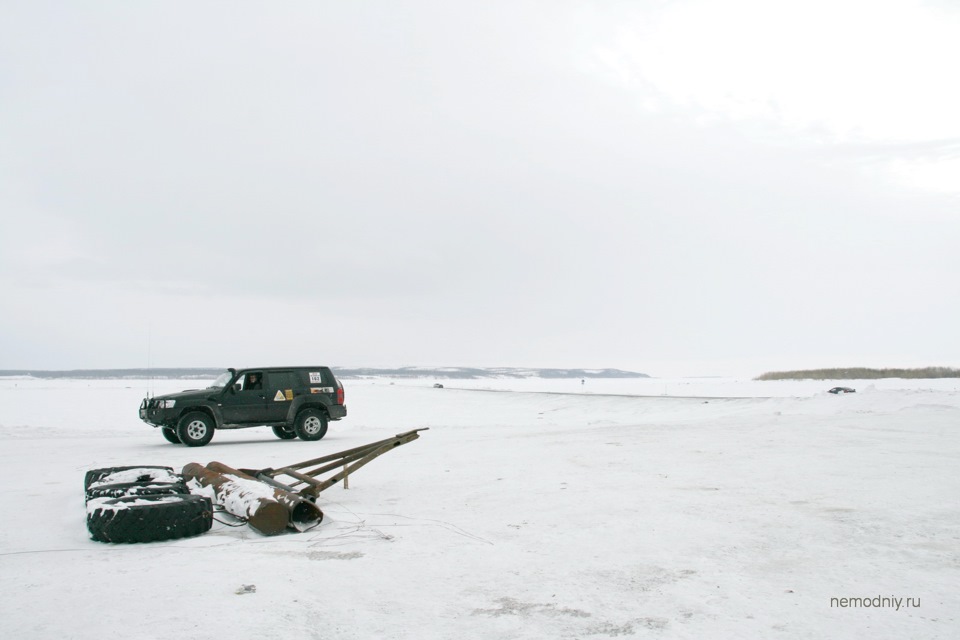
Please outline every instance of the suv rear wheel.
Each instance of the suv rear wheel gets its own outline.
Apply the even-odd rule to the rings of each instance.
[[[214,427],[213,422],[207,414],[200,412],[192,412],[183,416],[179,422],[176,430],[176,434],[180,441],[187,446],[196,447],[203,446],[209,443],[213,436],[214,432]]]
[[[323,438],[327,430],[327,419],[324,413],[316,409],[305,409],[296,416],[294,431],[300,439],[307,441],[314,441]]]

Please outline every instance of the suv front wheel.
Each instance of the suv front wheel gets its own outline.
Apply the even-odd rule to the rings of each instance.
[[[275,435],[279,438],[284,440],[288,440],[295,439],[297,436],[296,432],[292,429],[287,427],[279,426],[273,426],[272,429]]]
[[[296,416],[294,428],[297,436],[301,439],[307,441],[314,441],[323,438],[327,430],[327,419],[324,413],[316,409],[305,409]]]
[[[202,412],[193,412],[185,415],[180,419],[175,433],[182,443],[188,446],[195,447],[203,446],[209,443],[213,436],[214,432],[214,427],[213,422],[209,416]]]

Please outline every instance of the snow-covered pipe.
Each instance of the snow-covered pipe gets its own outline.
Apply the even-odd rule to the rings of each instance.
[[[276,535],[285,531],[287,527],[302,531],[319,523],[323,517],[322,511],[313,503],[283,489],[272,487],[250,476],[219,462],[211,462],[205,467],[197,463],[189,463],[182,469],[183,476],[189,480],[195,480],[203,486],[213,488],[217,503],[234,516],[244,519],[252,528],[265,535]]]

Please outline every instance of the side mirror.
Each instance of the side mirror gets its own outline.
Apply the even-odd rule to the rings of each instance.
[[[230,387],[231,394],[232,393],[236,393],[236,392],[241,390],[241,385],[240,383],[236,383]]]

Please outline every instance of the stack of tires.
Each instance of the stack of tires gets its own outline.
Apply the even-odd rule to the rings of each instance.
[[[172,468],[159,466],[132,466],[95,469],[87,472],[84,479],[84,487],[87,506],[87,528],[93,540],[104,542],[129,543],[160,541],[194,536],[207,532],[212,526],[213,507],[210,498],[190,494],[182,476],[175,473]]]

